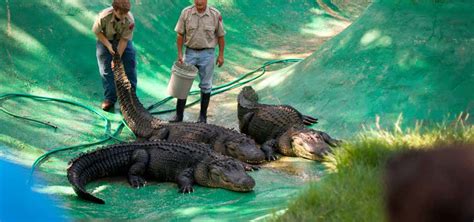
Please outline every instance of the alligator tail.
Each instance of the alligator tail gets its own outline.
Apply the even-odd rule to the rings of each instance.
[[[239,102],[253,103],[257,103],[259,99],[258,95],[254,89],[250,86],[245,86],[241,91],[238,96]]]
[[[129,169],[131,156],[135,147],[127,144],[120,144],[118,145],[113,145],[108,147],[83,154],[71,160],[67,172],[67,176],[69,181],[72,185],[75,192],[80,198],[100,204],[105,204],[104,200],[94,196],[86,191],[85,186],[89,182],[99,178],[121,174],[126,174]]]
[[[258,104],[258,96],[254,89],[250,86],[245,86],[241,91],[238,96],[238,106],[237,113],[239,121],[239,122],[243,121],[244,117],[247,113],[253,112],[256,108]]]
[[[119,102],[121,111],[127,124],[133,132],[137,137],[146,138],[150,137],[153,130],[152,126],[152,122],[159,122],[162,121],[152,116],[148,110],[146,110],[139,100],[136,94],[136,89],[130,82],[125,72],[123,64],[120,59],[114,57],[114,77],[117,95]]]

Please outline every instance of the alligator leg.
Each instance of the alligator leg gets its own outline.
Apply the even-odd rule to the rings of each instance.
[[[138,137],[136,139],[137,142],[145,142],[148,140],[146,138]]]
[[[254,113],[253,112],[249,112],[244,115],[241,121],[239,121],[239,128],[241,133],[248,134],[248,127],[250,122],[254,115]]]
[[[177,178],[177,182],[179,187],[179,192],[182,193],[190,193],[194,191],[192,186],[194,182],[194,172],[193,168],[187,168],[179,174]]]
[[[277,160],[276,151],[275,153],[275,148],[276,144],[277,144],[275,139],[272,139],[267,141],[263,144],[262,144],[261,148],[265,155],[267,161],[270,161]]]
[[[260,167],[258,166],[253,165],[249,164],[245,164],[244,162],[244,167],[245,171],[255,171],[260,169]]]
[[[147,151],[143,149],[138,149],[133,152],[131,161],[132,163],[128,173],[128,180],[131,186],[135,188],[145,187],[146,181],[143,177],[146,171],[147,166],[149,161],[149,155]]]
[[[314,124],[318,122],[318,119],[307,115],[303,115],[302,118],[303,116],[303,121],[304,125],[305,125],[309,126]]]
[[[169,129],[167,128],[161,128],[158,130],[153,132],[153,136],[151,137],[150,137],[149,141],[157,141],[164,140],[168,139],[169,133]]]
[[[253,165],[243,162],[241,162],[246,172],[247,171],[251,171],[258,170],[261,168],[258,166]]]

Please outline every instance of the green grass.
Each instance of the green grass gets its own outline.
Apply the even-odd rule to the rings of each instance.
[[[385,162],[393,155],[401,151],[411,149],[428,149],[434,145],[456,143],[474,143],[474,126],[466,123],[467,117],[463,119],[459,118],[451,123],[446,122],[435,126],[423,127],[419,123],[413,128],[402,131],[397,121],[393,130],[378,129],[374,130],[367,130],[353,141],[348,141],[324,161],[329,173],[318,182],[313,183],[295,200],[291,203],[287,211],[278,218],[272,218],[276,221],[385,221],[384,211],[382,177]]]

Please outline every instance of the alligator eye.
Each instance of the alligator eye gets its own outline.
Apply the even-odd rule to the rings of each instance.
[[[216,169],[211,169],[210,171],[211,175],[215,176],[219,176],[219,171]]]
[[[214,181],[219,181],[220,177],[220,176],[217,172],[213,171],[211,171],[211,173],[210,178]]]
[[[229,183],[229,179],[228,181],[227,177],[223,176],[221,176],[220,179],[225,182],[228,183]]]

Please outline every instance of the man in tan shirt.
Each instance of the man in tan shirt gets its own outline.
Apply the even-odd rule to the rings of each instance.
[[[97,37],[96,52],[100,74],[101,74],[105,98],[101,106],[103,110],[108,111],[113,108],[117,99],[113,73],[112,68],[112,56],[117,53],[121,56],[125,71],[134,89],[136,88],[137,79],[136,72],[136,53],[132,44],[132,40],[135,23],[133,16],[130,12],[131,6],[129,0],[113,0],[112,7],[106,8],[100,13],[95,22],[92,29]]]
[[[201,108],[198,122],[207,123],[207,110],[210,99],[212,87],[212,81],[214,69],[215,49],[216,45],[219,45],[219,51],[216,63],[220,68],[224,63],[224,48],[225,44],[224,37],[225,33],[221,14],[218,10],[207,5],[207,0],[194,0],[194,5],[187,7],[182,11],[175,28],[177,35],[177,39],[178,61],[188,63],[196,66],[199,71],[200,82],[199,86],[201,90]],[[184,108],[186,103],[186,99],[178,99],[176,109],[176,116],[170,122],[181,122],[183,119]],[[183,61],[183,43],[186,48],[185,55]]]

